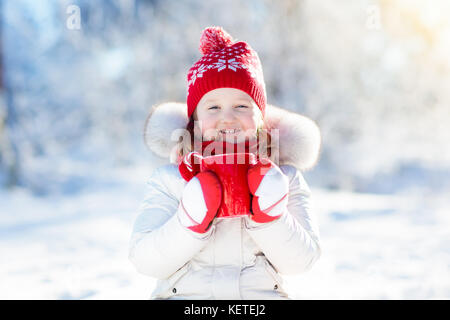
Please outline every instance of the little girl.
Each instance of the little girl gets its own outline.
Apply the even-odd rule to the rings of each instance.
[[[316,164],[320,147],[320,135],[317,126],[308,118],[266,104],[265,86],[260,61],[256,52],[245,42],[235,42],[221,27],[210,27],[203,31],[200,43],[201,59],[192,66],[187,77],[187,104],[165,103],[153,109],[146,123],[146,138],[151,149],[162,157],[171,152],[171,164],[156,168],[148,182],[149,190],[135,222],[131,239],[129,257],[139,272],[158,279],[157,285],[152,294],[151,299],[290,299],[283,286],[282,274],[289,275],[301,273],[311,268],[320,255],[319,234],[310,202],[310,191],[300,172]],[[222,143],[243,144],[247,148],[253,145],[261,130],[266,130],[272,138],[266,145],[268,152],[263,153],[257,148],[258,162],[247,172],[248,188],[251,194],[251,215],[228,218],[216,217],[223,199],[223,189],[217,175],[211,171],[196,171],[195,156],[203,156],[208,145],[214,141]],[[182,127],[188,129],[172,149],[173,132]]]

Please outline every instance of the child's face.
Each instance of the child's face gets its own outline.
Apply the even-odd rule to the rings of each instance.
[[[232,88],[219,88],[209,92],[202,97],[197,106],[194,113],[194,118],[201,131],[204,140],[213,140],[233,142],[241,142],[248,138],[255,137],[257,133],[257,129],[262,125],[262,115],[260,110],[252,98],[246,93],[240,90]]]

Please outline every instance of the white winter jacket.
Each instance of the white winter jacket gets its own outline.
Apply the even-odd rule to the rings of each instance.
[[[139,272],[158,279],[157,285],[151,296],[152,299],[288,299],[289,297],[283,286],[282,274],[297,274],[308,270],[320,256],[319,234],[311,204],[311,193],[300,171],[313,166],[317,160],[320,147],[320,135],[316,125],[310,120],[302,116],[268,105],[266,111],[266,120],[267,128],[277,128],[279,132],[279,167],[289,179],[289,190],[287,211],[278,219],[270,223],[259,224],[246,217],[215,219],[211,228],[206,234],[200,235],[185,228],[181,225],[176,214],[186,181],[180,175],[177,165],[172,163],[155,169],[148,182],[148,194],[143,203],[134,225],[130,243],[129,257]],[[146,125],[147,142],[151,150],[162,156],[170,155],[173,162],[172,148],[177,144],[169,142],[177,139],[171,135],[171,129],[186,127],[183,122],[186,106],[180,103],[167,103],[154,108]]]

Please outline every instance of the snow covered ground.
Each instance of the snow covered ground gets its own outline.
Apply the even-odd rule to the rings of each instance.
[[[133,222],[139,205],[145,194],[145,180],[151,169],[147,167],[138,167],[133,169],[121,169],[114,172],[118,183],[92,188],[71,196],[58,196],[36,197],[21,189],[12,192],[0,191],[0,299],[148,299],[156,280],[138,274],[127,258],[128,242]],[[286,277],[286,286],[295,299],[450,299],[450,220],[448,195],[421,190],[397,195],[358,194],[312,188],[319,221],[323,250],[322,256],[311,271],[301,275]]]

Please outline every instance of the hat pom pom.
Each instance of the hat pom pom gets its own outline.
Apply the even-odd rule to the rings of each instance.
[[[199,47],[200,51],[203,55],[217,51],[222,49],[227,46],[232,45],[233,41],[232,37],[224,30],[220,27],[209,27],[204,29],[200,40],[200,45]]]

